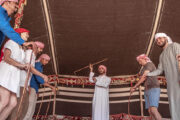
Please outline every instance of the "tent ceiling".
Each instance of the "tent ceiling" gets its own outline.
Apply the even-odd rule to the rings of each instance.
[[[58,70],[58,74],[66,74],[73,75],[73,71],[94,62],[99,61],[105,58],[109,60],[103,63],[108,66],[108,75],[112,76],[117,75],[126,75],[138,73],[140,67],[136,61],[135,57],[142,53],[146,53],[153,27],[158,1],[156,0],[134,0],[136,1],[128,0],[82,0],[47,0],[48,7],[48,11],[50,18],[50,22],[54,44],[55,58]],[[52,51],[51,51],[49,35],[43,4],[43,0],[29,0],[24,12],[24,18],[21,26],[27,28],[31,31],[31,35],[30,39],[34,41],[36,40],[43,41],[46,45],[44,52],[49,54],[52,58]],[[178,28],[180,19],[179,9],[180,2],[177,0],[164,0],[164,1],[161,17],[157,31],[167,32],[172,37],[174,41],[178,41],[180,29]],[[161,50],[155,45],[153,45],[150,56],[157,66],[159,54]],[[50,74],[55,74],[53,60],[45,67],[45,73]],[[88,75],[89,70],[84,70],[76,75]]]
[[[47,53],[55,60],[57,66],[58,74],[64,74],[73,75],[73,71],[94,62],[99,61],[105,58],[109,60],[103,63],[108,66],[108,75],[112,76],[121,75],[129,75],[138,73],[140,67],[136,61],[136,56],[142,53],[146,53],[149,45],[157,10],[158,0],[28,0],[28,3],[25,7],[24,15],[21,27],[25,27],[31,31],[30,40],[36,41],[36,40],[44,42],[46,45],[44,52]],[[171,37],[173,41],[180,42],[180,28],[177,26],[180,26],[180,0],[163,0],[163,7],[158,25],[157,31],[166,33]],[[56,108],[59,113],[62,114],[78,115],[82,113],[82,115],[89,115],[91,110],[89,105],[82,104],[79,108],[79,104],[58,102]],[[161,50],[154,43],[150,52],[150,57],[157,66]],[[48,27],[43,1],[47,1],[48,7],[47,7],[50,19],[50,23],[53,39],[53,49],[51,47]],[[44,68],[46,74],[55,74],[55,68],[53,60]],[[117,104],[111,106],[112,109],[111,114],[122,112],[124,112],[124,106]],[[76,75],[83,75],[87,76],[89,71],[85,70]],[[169,114],[165,112],[162,112],[163,116],[169,117]],[[55,51],[55,57],[53,58],[52,49]],[[79,111],[76,110],[78,106]],[[52,109],[50,111],[52,114]]]

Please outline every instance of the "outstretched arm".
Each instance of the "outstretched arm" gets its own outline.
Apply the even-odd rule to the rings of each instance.
[[[155,71],[148,73],[147,72],[147,76],[157,76],[162,74],[163,72],[163,70],[162,63],[160,62],[157,69]]]
[[[130,89],[130,92],[133,93],[139,85],[141,85],[146,79],[147,72],[148,74],[149,72],[147,69],[143,74],[140,79],[135,85],[135,86]]]
[[[43,78],[45,82],[48,82],[48,77],[49,76],[45,75],[37,70],[32,66],[31,67],[31,72],[36,75],[37,79],[41,79],[39,77]]]
[[[55,95],[56,93],[56,88],[48,83],[46,81],[43,85],[48,87],[51,88],[54,93]]]
[[[8,21],[5,19],[3,14],[0,14],[0,20],[1,18],[0,23],[0,29],[4,35],[5,35],[10,39],[21,45],[25,43],[25,42],[20,36],[16,31],[15,33],[15,31],[11,26],[9,22],[10,21]],[[1,46],[1,42],[0,44]]]
[[[158,68],[155,70],[147,74],[147,76],[157,76],[162,74],[164,70],[163,68],[162,61],[162,56],[160,56],[159,61]]]
[[[21,64],[10,57],[11,55],[11,50],[10,50],[7,48],[5,48],[4,53],[4,61],[9,64],[12,65],[21,69],[26,69],[27,67],[27,65]]]
[[[89,80],[91,83],[96,83],[97,79],[96,81],[96,78],[94,78],[93,67],[91,63],[89,66],[90,69]]]

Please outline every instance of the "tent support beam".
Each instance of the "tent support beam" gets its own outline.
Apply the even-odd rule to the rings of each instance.
[[[55,55],[54,40],[53,39],[52,24],[51,26],[50,16],[48,10],[48,5],[47,0],[42,0],[43,6],[44,8],[45,18],[47,25],[49,36],[50,43],[52,55],[53,61],[54,69],[56,76],[58,73],[57,64],[56,60],[57,62]],[[55,111],[56,101],[56,95],[54,95],[53,106],[53,115],[55,115]],[[57,82],[55,82],[55,88],[57,86]]]
[[[163,1],[165,0],[159,0],[156,13],[155,19],[152,31],[150,38],[150,40],[147,51],[146,50],[146,54],[148,57],[152,48],[154,38],[155,34],[156,33],[160,22],[160,18],[162,15],[161,16],[163,5]]]

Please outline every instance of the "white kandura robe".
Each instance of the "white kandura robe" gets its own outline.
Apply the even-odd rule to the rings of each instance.
[[[19,87],[20,79],[20,72],[21,70],[19,68],[7,63],[3,60],[0,63],[0,86],[1,86],[12,92],[16,94],[17,97],[21,96],[20,95],[20,85]],[[11,53],[10,57],[14,60],[22,64],[25,56],[24,52],[20,46],[15,42],[11,40],[10,40],[5,43],[3,51],[6,49],[8,49],[12,52]]]
[[[92,109],[92,120],[109,120],[109,85],[111,81],[111,78],[110,78],[105,75],[101,75],[97,77],[95,77],[97,81],[95,84],[95,88],[93,100]],[[93,83],[94,83],[93,78],[94,74],[92,71],[89,76],[89,81]]]
[[[34,68],[35,67],[35,63],[36,57],[34,53],[31,49],[24,51],[25,55],[25,57],[23,61],[23,64],[29,64],[30,62],[31,54],[32,52],[32,59],[31,64]],[[25,70],[21,70],[20,77],[20,86],[23,87],[24,87],[26,80],[27,75],[27,71]],[[28,83],[28,87],[30,85],[30,81],[32,76],[32,74],[31,72],[29,78]]]
[[[148,73],[148,76],[156,76],[162,74],[163,70],[165,73],[165,75],[167,83],[167,90],[169,102],[171,115],[171,119],[174,120],[180,120],[180,87],[179,83],[180,79],[180,73],[178,67],[178,60],[176,59],[176,55],[180,54],[180,45],[177,43],[171,43],[173,44],[169,44],[163,51],[160,56],[158,68],[154,71],[150,73]]]

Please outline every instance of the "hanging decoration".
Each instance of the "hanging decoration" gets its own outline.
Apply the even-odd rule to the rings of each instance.
[[[27,4],[27,0],[21,0],[19,1],[18,10],[15,16],[15,22],[14,29],[19,28],[21,24],[22,18],[23,20],[23,17],[24,13],[23,15],[24,10],[24,6],[28,5]]]
[[[60,115],[58,115],[55,117],[51,115],[47,116],[49,115],[40,115],[39,114],[38,119],[49,119],[64,120],[91,120],[91,117],[74,116]],[[147,117],[143,116],[145,117],[135,115],[131,115],[129,116],[128,114],[124,113],[119,113],[121,114],[110,115],[110,120],[150,120],[150,117]],[[36,115],[32,118],[36,118],[37,117]]]
[[[71,85],[94,85],[94,84],[89,82],[89,78],[87,77],[80,77],[76,78],[68,77],[61,77],[57,75],[50,75],[49,77],[49,81],[51,82],[58,81],[56,82],[60,84]],[[125,76],[119,77],[111,77],[111,85],[116,85],[129,84],[133,85],[132,84],[137,82],[139,80],[139,76],[137,75],[130,75],[132,76],[128,76],[124,77]],[[161,76],[158,76],[158,79],[161,85],[166,85],[166,81],[165,77]]]

